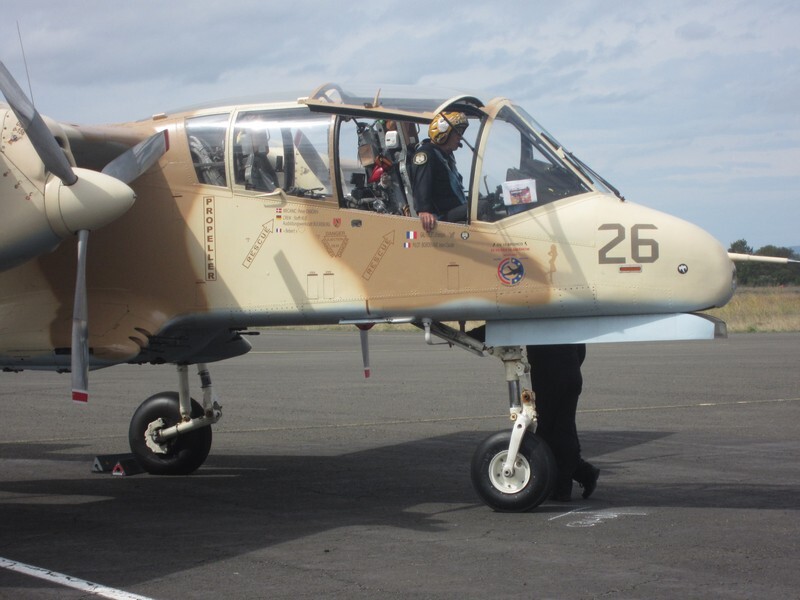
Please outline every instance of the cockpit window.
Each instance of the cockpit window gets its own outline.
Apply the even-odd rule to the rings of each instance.
[[[418,125],[412,122],[378,119],[340,118],[336,136],[338,169],[341,188],[341,206],[346,207],[409,216],[413,208],[411,201],[411,187],[408,163],[419,138]]]
[[[337,152],[336,157],[341,190],[341,206],[407,216],[417,216],[413,193],[413,157],[423,138],[427,136],[427,125],[403,120],[340,117],[336,135]],[[462,139],[463,143],[454,151],[456,168],[461,176],[462,183],[467,185],[471,180],[470,173],[474,163],[473,150],[480,127],[480,120],[476,117],[468,116],[470,124]],[[466,210],[457,221],[466,221]]]
[[[504,107],[498,114],[488,133],[480,180],[482,188],[478,214],[479,220],[494,221],[567,197],[589,192],[590,188],[552,152],[519,115],[508,107]]]
[[[225,171],[225,137],[229,118],[229,114],[218,114],[186,119],[186,129],[192,161],[195,169],[198,181],[204,184],[219,186],[227,186]]]
[[[281,188],[291,195],[320,198],[332,195],[332,188],[330,180],[328,142],[331,116],[312,113],[307,109],[297,109],[249,111],[240,113],[236,119],[233,135],[233,170],[235,183],[250,190],[269,192]]]

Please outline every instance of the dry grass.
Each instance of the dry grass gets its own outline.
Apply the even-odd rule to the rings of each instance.
[[[800,287],[787,287],[781,288],[771,287],[769,288],[741,288],[737,290],[733,298],[725,307],[708,311],[708,313],[723,320],[727,323],[729,332],[781,332],[800,331]]]

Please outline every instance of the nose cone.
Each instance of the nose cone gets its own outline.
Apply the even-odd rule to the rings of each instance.
[[[645,208],[650,213],[649,222],[657,223],[657,230],[644,232],[659,240],[659,256],[654,265],[658,265],[657,276],[664,278],[664,282],[669,285],[671,297],[670,302],[674,310],[681,312],[693,312],[723,306],[731,299],[735,287],[734,282],[735,268],[725,248],[710,234],[696,225],[672,216]]]
[[[728,255],[727,251],[714,237],[697,227],[698,235],[702,234],[704,239],[698,243],[698,249],[694,253],[701,268],[700,285],[702,289],[703,309],[721,307],[728,303],[732,297],[735,289],[735,266]]]
[[[108,224],[120,217],[131,208],[135,200],[135,194],[129,186],[116,178],[92,170],[75,169],[78,179],[73,185],[67,186],[57,179],[51,179],[46,186],[45,202],[48,219],[54,231],[63,238],[80,230],[95,230]]]

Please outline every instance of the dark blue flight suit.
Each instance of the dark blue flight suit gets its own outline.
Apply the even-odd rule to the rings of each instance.
[[[438,220],[451,221],[466,221],[467,205],[463,189],[462,177],[456,167],[453,153],[442,152],[430,139],[425,139],[418,148],[412,159],[412,181],[415,209],[417,213],[425,212],[435,214]]]

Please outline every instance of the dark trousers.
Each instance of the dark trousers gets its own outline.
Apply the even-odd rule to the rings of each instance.
[[[585,355],[585,345],[560,345],[558,346],[528,346],[527,351],[532,370],[532,381],[535,394],[538,419],[536,434],[544,440],[553,452],[558,471],[554,493],[558,495],[569,495],[572,488],[572,481],[585,482],[591,475],[592,466],[581,458],[581,449],[576,424],[576,414],[579,397],[582,390],[582,377],[580,369]]]
[[[536,434],[545,441],[554,454],[558,471],[554,493],[563,494],[571,493],[573,473],[577,470],[580,459],[580,446],[575,421],[578,400],[578,396],[556,396],[546,393],[536,393],[536,405],[538,416],[538,422]]]

